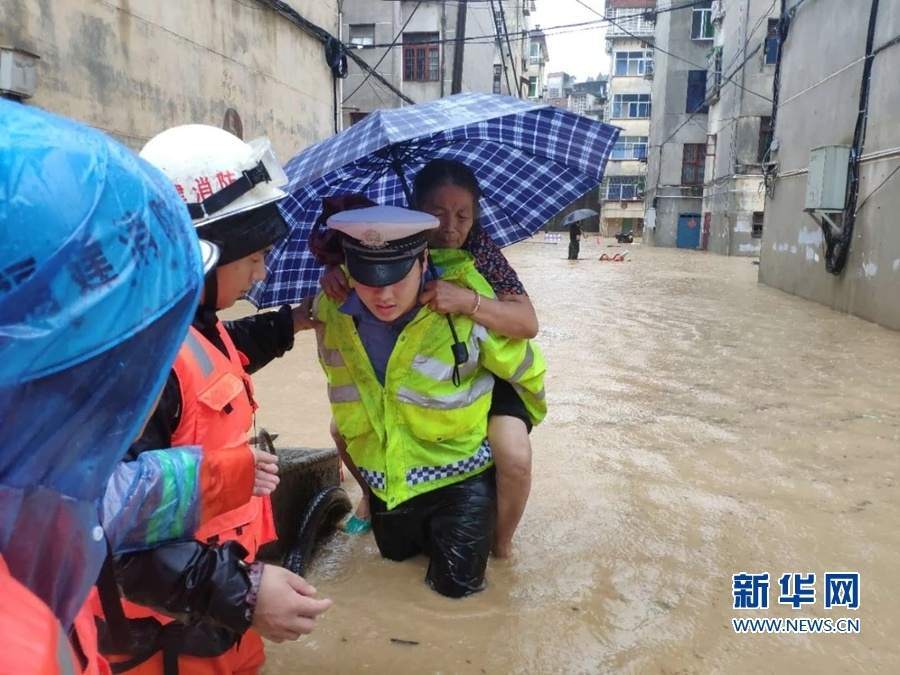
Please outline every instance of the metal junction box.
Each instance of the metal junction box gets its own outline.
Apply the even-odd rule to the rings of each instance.
[[[810,151],[808,170],[805,209],[809,211],[826,211],[830,212],[843,211],[845,204],[847,186],[848,168],[851,147],[844,145],[833,145],[814,148]]]
[[[27,98],[33,96],[36,87],[37,77],[37,62],[39,58],[36,54],[20,49],[0,45],[0,93],[11,95],[21,98]]]

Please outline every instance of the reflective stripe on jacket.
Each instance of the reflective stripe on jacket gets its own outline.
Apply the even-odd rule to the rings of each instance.
[[[487,469],[493,462],[489,447],[485,442],[494,376],[509,381],[522,398],[535,425],[546,415],[543,385],[545,366],[539,347],[530,341],[511,339],[491,333],[465,315],[452,317],[459,339],[467,345],[468,360],[459,367],[460,386],[453,384],[452,338],[446,318],[424,306],[400,333],[388,363],[384,387],[378,381],[352,318],[341,312],[335,302],[320,294],[314,311],[325,326],[318,330],[319,356],[328,384],[328,394],[337,428],[347,443],[349,453],[374,493],[391,509],[415,496],[462,480]],[[440,270],[440,278],[494,297],[489,285],[476,270],[469,254],[458,250],[433,250],[432,258]]]

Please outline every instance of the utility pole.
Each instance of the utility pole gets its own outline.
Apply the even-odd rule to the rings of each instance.
[[[454,50],[454,57],[451,88],[451,94],[457,94],[462,92],[462,82],[464,55],[465,40],[467,13],[467,2],[459,2],[457,9],[456,36],[456,42]]]

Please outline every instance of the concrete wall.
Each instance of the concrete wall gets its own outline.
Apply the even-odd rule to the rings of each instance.
[[[847,266],[839,277],[825,270],[823,238],[818,224],[804,210],[809,150],[820,145],[852,143],[862,73],[862,62],[841,70],[864,55],[870,3],[854,3],[853,12],[841,0],[819,0],[805,3],[797,10],[783,53],[780,100],[775,136],[779,143],[777,156],[779,176],[767,205],[760,270],[761,282],[895,329],[900,329],[900,230],[897,226],[897,215],[900,211],[900,173],[896,174],[859,209]],[[897,123],[897,112],[900,108],[900,45],[894,45],[874,56],[867,133],[863,152],[858,205],[900,165],[900,127]],[[875,40],[876,48],[900,33],[900,5],[881,2]],[[840,36],[840,40],[828,40],[828,49],[820,49],[824,36]]]
[[[710,42],[691,40],[692,12],[690,8],[658,14],[654,42],[662,49],[655,52],[655,71],[652,83],[653,108],[650,127],[647,186],[645,206],[656,210],[653,228],[644,228],[644,243],[661,246],[676,246],[678,216],[682,214],[700,214],[702,206],[701,189],[681,187],[684,143],[706,143],[707,115],[700,113],[690,114],[686,112],[688,72],[700,68],[685,62],[690,61],[701,65],[705,64]],[[666,52],[678,54],[682,59],[671,58]]]
[[[725,16],[716,29],[715,45],[723,49],[723,84],[718,100],[711,105],[708,117],[708,133],[716,135],[716,151],[714,159],[707,164],[703,205],[703,212],[710,214],[708,250],[717,254],[754,256],[759,254],[760,240],[753,238],[750,224],[753,211],[764,211],[765,197],[762,170],[758,157],[760,117],[772,115],[772,94],[775,65],[765,65],[763,44],[766,36],[768,18],[777,18],[780,5],[769,0],[742,0],[725,4]],[[726,76],[732,76],[732,82],[725,81]]]
[[[39,54],[37,93],[27,103],[78,119],[108,132],[137,150],[158,131],[182,123],[222,124],[226,109],[234,108],[242,119],[245,139],[268,134],[281,161],[333,132],[331,73],[325,63],[321,44],[268,8],[249,0],[194,0],[190,2],[160,2],[148,0],[4,0],[0,5],[0,44],[17,46]],[[292,5],[306,18],[336,34],[336,0],[293,0]]]

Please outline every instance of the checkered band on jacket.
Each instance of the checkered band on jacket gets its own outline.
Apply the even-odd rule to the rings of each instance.
[[[386,488],[386,477],[385,473],[366,469],[362,467],[357,467],[360,473],[366,482],[370,487],[382,490]]]
[[[441,466],[414,467],[407,472],[406,477],[407,483],[412,486],[427,482],[469,473],[489,464],[492,459],[492,453],[489,441],[485,439],[474,455],[463,460]]]

